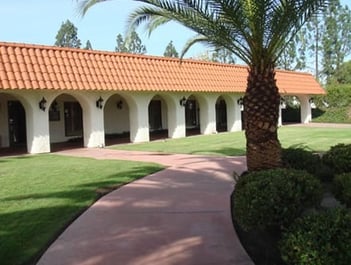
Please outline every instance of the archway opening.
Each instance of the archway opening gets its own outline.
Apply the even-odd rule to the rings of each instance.
[[[216,131],[219,132],[225,132],[228,130],[227,119],[227,105],[223,97],[222,96],[218,98],[216,102]]]
[[[301,106],[299,98],[295,96],[285,96],[283,97],[284,101],[284,104],[281,103],[282,113],[282,123],[285,124],[290,124],[301,123]]]
[[[166,102],[165,101],[161,96],[157,95],[152,98],[152,99],[149,104],[148,108],[149,128],[150,140],[156,140],[161,139],[168,138],[168,123],[167,116],[168,118],[167,111],[168,111]]]
[[[106,145],[111,145],[125,143],[130,143],[130,127],[129,112],[129,108],[128,104],[124,98],[117,94],[110,97],[107,101],[104,108],[104,120],[105,142]]]
[[[185,107],[185,112],[186,132],[186,136],[196,135],[200,134],[200,107],[199,103],[195,97],[191,96],[187,99]]]
[[[51,104],[49,110],[49,119],[50,141],[52,151],[57,151],[62,149],[83,147],[83,113],[82,108],[80,104],[73,96],[67,94],[63,94],[55,98],[55,99]]]
[[[1,94],[0,101],[0,155],[10,155],[22,153],[27,153],[27,136],[26,119],[26,115],[24,107],[20,101],[14,96],[7,94]]]

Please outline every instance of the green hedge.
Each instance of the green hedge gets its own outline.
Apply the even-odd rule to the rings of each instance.
[[[346,173],[338,175],[337,175],[334,180],[334,193],[335,197],[343,203],[346,204],[347,207],[351,207],[351,173]]]
[[[322,192],[321,186],[319,180],[305,171],[289,169],[273,169],[255,172],[252,172],[240,177],[236,185],[232,199],[232,210],[238,223],[242,229],[247,231],[253,229],[263,229],[277,228],[279,229],[288,225],[306,209],[312,207],[319,205]]]
[[[334,172],[336,174],[351,172],[351,144],[339,144],[337,145],[332,147],[323,155],[322,159],[323,163],[331,168]]]
[[[282,258],[286,263],[288,265],[347,265],[351,264],[351,215],[349,211],[340,209],[333,209],[325,212],[307,216],[296,220],[292,226],[287,231],[283,233],[282,239],[280,243],[280,247]]]

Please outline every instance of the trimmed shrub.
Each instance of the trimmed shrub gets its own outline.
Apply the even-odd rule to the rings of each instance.
[[[337,175],[334,180],[334,189],[333,191],[336,198],[343,203],[346,204],[347,207],[351,207],[351,173],[345,173],[343,174]]]
[[[332,147],[323,155],[322,160],[325,165],[329,166],[333,170],[335,174],[339,174],[344,173],[351,172],[351,144],[339,144],[337,145]]]
[[[296,220],[292,226],[284,233],[280,242],[280,247],[282,258],[288,265],[329,265],[333,264],[342,265],[347,265],[351,264],[351,213],[345,210],[335,208],[321,213],[305,216]]]
[[[302,170],[305,170],[311,174],[315,174],[317,170],[320,166],[321,165],[321,161],[320,156],[302,148],[285,148],[287,149],[282,149],[282,160],[284,167]]]
[[[272,169],[262,171],[252,172],[240,177],[236,185],[232,198],[232,209],[236,221],[242,229],[246,230],[259,229],[263,230],[268,229],[280,229],[289,224],[305,210],[309,207],[317,206],[321,198],[322,190],[320,181],[305,171],[290,169]]]

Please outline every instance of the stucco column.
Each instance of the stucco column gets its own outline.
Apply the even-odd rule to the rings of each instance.
[[[148,111],[149,97],[142,95],[132,95],[133,100],[130,104],[130,109],[129,113],[130,117],[130,138],[131,142],[135,143],[140,142],[147,142],[150,140],[149,133],[149,124]]]
[[[168,119],[168,137],[171,138],[181,138],[186,137],[185,115],[185,106],[181,106],[178,98],[175,98],[173,103],[168,103],[168,116],[167,121]]]
[[[205,95],[199,99],[200,107],[200,133],[203,134],[212,134],[217,132],[216,129],[216,111],[215,106],[217,97],[213,95]]]
[[[230,97],[230,100],[228,100],[227,105],[227,115],[228,131],[230,132],[241,131],[242,129],[242,123],[241,110],[241,106],[242,105],[238,104],[239,96],[233,96],[235,97]]]
[[[39,102],[42,98],[38,95],[28,95],[26,98],[27,102],[23,104],[25,109],[26,115],[27,140],[27,148],[28,152],[33,154],[50,152],[50,135],[49,128],[48,111],[48,107],[46,106],[45,110],[39,109]]]
[[[104,121],[104,113],[103,108],[104,108],[105,99],[102,97],[104,100],[101,104],[102,104],[101,108],[96,106],[95,96],[92,100],[88,101],[88,103],[82,106],[83,112],[83,120],[84,146],[89,148],[104,147],[105,145]]]
[[[312,118],[311,106],[310,105],[309,100],[309,96],[303,95],[305,96],[299,96],[301,112],[301,123],[305,123],[304,124],[311,122]]]
[[[279,111],[278,124],[279,127],[282,126],[282,106],[280,103],[279,107]]]

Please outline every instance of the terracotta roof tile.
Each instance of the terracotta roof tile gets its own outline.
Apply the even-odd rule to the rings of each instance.
[[[0,89],[37,89],[92,90],[141,91],[225,92],[244,92],[246,88],[248,69],[244,66],[223,64],[192,60],[184,60],[180,63],[179,59],[167,58],[160,57],[97,51],[90,51],[78,49],[26,44],[0,42]],[[310,74],[285,71],[277,71],[277,84],[282,94],[321,94],[326,93]]]

